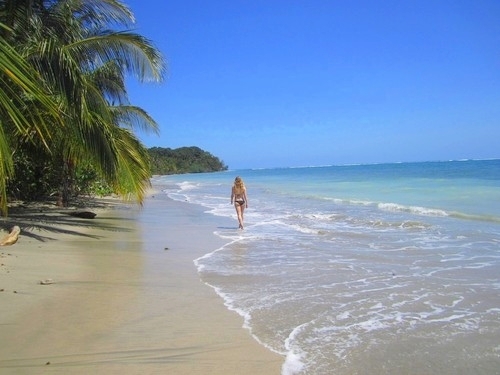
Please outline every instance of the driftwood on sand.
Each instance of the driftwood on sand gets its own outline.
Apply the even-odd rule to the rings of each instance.
[[[19,235],[21,231],[19,226],[13,226],[11,230],[0,242],[0,246],[7,246],[15,244],[17,242]]]
[[[68,213],[68,215],[81,218],[87,219],[91,219],[95,218],[96,214],[96,213],[89,211],[78,211],[74,212]]]

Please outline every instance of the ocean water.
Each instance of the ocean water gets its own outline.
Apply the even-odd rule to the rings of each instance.
[[[194,261],[202,280],[216,290],[227,307],[244,317],[245,326],[261,344],[285,356],[281,374],[500,374],[500,160],[488,160],[315,167],[232,171],[217,173],[153,177],[152,184],[164,186],[169,197],[205,207],[209,214],[234,219],[234,226],[220,225],[214,232],[229,242],[220,249],[207,249],[206,255]],[[246,182],[250,205],[245,214],[245,230],[239,230],[234,208],[230,203],[230,190],[236,174]]]

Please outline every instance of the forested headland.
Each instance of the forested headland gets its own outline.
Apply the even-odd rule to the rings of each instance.
[[[229,168],[217,157],[208,152],[203,150],[198,147],[193,146],[191,147],[183,147],[175,149],[158,147],[148,148],[151,162],[151,173],[154,175],[166,175],[171,174],[194,173],[210,172],[223,171]]]

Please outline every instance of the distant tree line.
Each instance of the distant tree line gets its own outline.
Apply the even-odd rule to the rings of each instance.
[[[165,175],[172,174],[193,173],[214,172],[227,170],[228,168],[219,158],[206,151],[203,150],[198,147],[193,146],[191,147],[183,147],[175,149],[157,147],[149,148],[151,174],[156,175]]]

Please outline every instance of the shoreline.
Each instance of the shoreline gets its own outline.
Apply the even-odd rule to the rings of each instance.
[[[25,219],[18,243],[8,247],[0,247],[0,300],[0,342],[0,369],[2,373],[39,373],[43,367],[44,373],[103,374],[173,373],[178,374],[279,374],[284,358],[259,344],[243,326],[243,318],[227,309],[215,291],[201,281],[193,260],[224,245],[224,241],[213,234],[221,219],[212,217],[196,206],[171,200],[163,194],[152,190],[142,207],[119,203],[90,209],[98,214],[95,219],[87,220],[62,215],[52,208],[32,216],[14,215],[7,219],[13,222]],[[39,283],[44,280],[51,280],[46,286]]]

